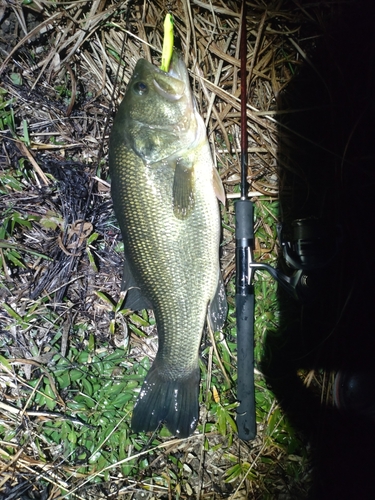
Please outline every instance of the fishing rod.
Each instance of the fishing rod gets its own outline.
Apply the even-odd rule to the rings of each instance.
[[[248,187],[247,176],[248,160],[247,107],[246,48],[247,39],[246,30],[246,0],[243,0],[242,12],[240,48],[241,71],[241,195],[235,205],[236,275],[236,294],[235,298],[237,331],[237,398],[239,403],[236,419],[239,438],[246,441],[253,440],[256,436],[256,416],[254,378],[254,289],[252,281],[254,274],[257,270],[267,271],[293,298],[303,301],[312,298],[319,289],[321,280],[325,272],[324,268],[328,266],[337,254],[342,240],[341,227],[324,224],[319,218],[312,217],[293,221],[290,237],[285,237],[282,223],[277,224],[278,239],[284,261],[292,272],[289,276],[268,264],[254,261],[253,253],[254,245],[253,203],[248,199]]]
[[[253,208],[253,204],[247,197],[248,187],[247,178],[248,156],[247,115],[246,111],[247,99],[246,66],[247,53],[246,14],[246,0],[243,0],[242,9],[241,35],[240,46],[241,72],[241,198],[235,203],[235,214],[236,220],[235,229],[236,251],[236,294],[235,298],[237,331],[237,398],[239,402],[236,419],[239,438],[247,441],[255,438],[256,432],[254,377],[254,291],[252,283],[252,269],[250,265],[253,259],[252,254],[254,243]]]

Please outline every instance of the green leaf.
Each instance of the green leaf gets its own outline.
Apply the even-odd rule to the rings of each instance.
[[[118,382],[107,388],[106,394],[109,398],[113,398],[124,391],[125,390],[127,386],[127,382],[122,382],[118,383]]]
[[[142,338],[142,337],[146,337],[146,334],[139,329],[134,325],[131,323],[128,324],[128,325],[131,330],[138,336]]]
[[[46,396],[49,396],[46,399],[46,405],[49,410],[54,410],[56,406],[56,396],[53,390],[50,385],[51,384],[47,384],[45,387],[45,392]]]
[[[69,434],[72,430],[71,426],[68,422],[64,420],[62,423],[61,428],[61,439],[63,440],[67,439]]]
[[[100,298],[105,302],[110,305],[114,311],[115,306],[116,308],[116,303],[114,302],[112,298],[109,297],[106,293],[99,291],[95,291],[95,292],[98,296]]]
[[[99,450],[94,453],[94,454],[90,456],[89,461],[90,464],[94,464],[99,460],[102,455],[101,451]]]
[[[87,411],[88,408],[86,404],[86,400],[82,401],[83,400],[79,400],[75,401],[70,401],[66,403],[66,406],[73,411],[78,412],[83,411],[81,412]],[[76,396],[77,400],[79,396]]]
[[[74,444],[78,443],[77,442],[77,435],[74,429],[73,430],[72,428],[67,437],[70,442]]]
[[[89,335],[88,350],[91,352],[95,350],[95,336],[92,334]]]
[[[23,128],[23,140],[27,146],[30,146],[31,142],[30,143],[30,138],[29,133],[27,121],[24,118],[22,122]]]
[[[0,356],[0,361],[1,365],[6,368],[9,372],[12,372],[12,368],[11,365],[8,360],[1,355]]]
[[[144,320],[143,318],[138,315],[134,313],[130,315],[131,322],[132,320],[136,325],[146,327],[150,326],[149,322]]]
[[[26,324],[21,316],[10,306],[4,302],[3,302],[2,306],[8,314],[10,316],[14,319],[18,321],[21,327],[27,328],[27,324]]]
[[[13,72],[10,74],[10,78],[13,84],[19,86],[21,86],[23,82],[21,75],[18,73]]]
[[[82,378],[81,381],[81,383],[83,387],[84,392],[89,396],[92,396],[93,394],[93,390],[92,385],[86,378]]]
[[[100,234],[95,232],[91,234],[87,240],[87,245],[89,245],[95,241],[96,241],[99,236],[99,235]]]
[[[58,226],[62,231],[64,228],[64,220],[60,215],[55,213],[51,211],[47,211],[46,215],[40,218],[40,223],[44,228],[55,230]]]
[[[70,376],[68,371],[64,370],[61,374],[59,377],[55,371],[55,375],[57,378],[58,383],[60,388],[63,389],[64,389],[70,385],[71,381]]]
[[[117,408],[122,408],[126,403],[132,399],[133,399],[133,394],[131,393],[124,393],[119,395],[112,401],[112,405]]]
[[[23,217],[20,213],[16,212],[15,212],[12,217],[12,228],[13,230],[14,226],[16,223],[29,229],[33,228],[32,227],[32,225],[29,219]]]
[[[91,248],[86,248],[86,250],[89,260],[91,266],[95,272],[98,272],[98,269],[96,264],[95,259],[90,249]]]
[[[14,252],[7,252],[6,257],[18,267],[26,269],[25,268],[27,267],[17,258],[17,254]]]
[[[71,371],[70,369],[69,375],[72,382],[73,382],[77,381],[81,379],[83,375],[83,372],[80,370],[76,369],[72,369]]]
[[[87,351],[82,351],[77,358],[78,363],[84,365],[88,362],[90,355],[91,354]]]
[[[78,403],[83,403],[86,407],[88,409],[92,409],[96,406],[96,402],[89,397],[81,394],[76,396],[75,399]]]
[[[225,480],[226,483],[229,483],[234,481],[238,478],[242,476],[243,472],[241,465],[242,464],[237,464],[233,466],[229,468],[228,468],[225,474],[226,479]]]

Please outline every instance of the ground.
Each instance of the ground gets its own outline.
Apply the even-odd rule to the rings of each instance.
[[[288,499],[307,498],[314,477],[311,447],[317,444],[308,422],[320,412],[332,411],[331,384],[338,364],[323,364],[320,346],[336,318],[330,318],[320,337],[300,337],[301,327],[315,305],[304,308],[284,296],[267,274],[257,273],[255,287],[257,437],[252,443],[241,442],[236,435],[236,334],[234,304],[234,201],[239,193],[240,95],[239,37],[240,7],[238,2],[208,4],[197,1],[143,3],[111,0],[56,3],[37,1],[0,2],[0,131],[3,145],[0,160],[0,259],[1,263],[0,310],[0,407],[1,463],[0,494],[5,498],[188,498],[217,499],[221,498]],[[212,338],[206,333],[202,345],[201,418],[195,435],[185,440],[174,439],[163,429],[152,435],[134,435],[129,426],[131,411],[142,380],[157,349],[156,330],[152,313],[123,310],[120,294],[122,267],[122,243],[110,196],[108,169],[108,137],[113,117],[138,57],[144,57],[159,65],[164,16],[169,8],[175,18],[175,31],[185,55],[198,105],[206,124],[214,156],[228,199],[222,210],[222,267],[230,311],[224,331]],[[255,205],[256,259],[275,265],[278,257],[276,221],[316,215],[326,217],[331,207],[320,187],[332,185],[331,171],[322,167],[316,184],[312,168],[305,169],[307,145],[312,143],[311,164],[324,148],[341,164],[352,125],[342,132],[343,143],[332,145],[328,136],[320,140],[321,122],[336,109],[329,100],[320,123],[303,114],[303,109],[320,109],[320,89],[332,84],[316,54],[334,52],[347,2],[305,5],[284,1],[249,4],[247,14],[248,127],[250,196]],[[285,377],[303,398],[295,405],[285,390]],[[340,316],[346,296],[334,302]],[[317,413],[305,414],[312,400]],[[298,363],[307,352],[312,354],[306,363]]]

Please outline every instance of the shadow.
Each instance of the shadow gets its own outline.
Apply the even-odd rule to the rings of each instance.
[[[321,401],[321,392],[305,386],[297,370],[321,370],[327,373],[367,371],[373,379],[374,384],[370,383],[366,397],[375,403],[375,284],[372,265],[373,259],[375,217],[375,131],[373,123],[375,112],[375,40],[373,28],[375,4],[364,0],[350,3],[342,3],[311,57],[311,64],[305,64],[280,99],[280,109],[295,110],[280,121],[279,130],[280,143],[279,158],[281,177],[281,217],[287,228],[294,219],[313,216],[322,218],[323,222],[335,232],[336,225],[341,228],[342,238],[339,251],[332,263],[319,273],[319,284],[312,299],[300,305],[280,291],[282,335],[268,334],[262,368],[269,384],[292,424],[301,431],[312,451],[313,484],[310,494],[311,499],[375,499],[375,442],[374,419],[370,414],[353,412],[349,414]]]

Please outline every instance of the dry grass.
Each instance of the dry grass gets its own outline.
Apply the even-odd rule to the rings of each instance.
[[[0,53],[2,87],[12,103],[16,127],[13,134],[2,130],[1,170],[18,176],[22,191],[9,187],[1,194],[0,205],[3,214],[10,207],[31,223],[15,228],[12,242],[49,257],[51,261],[30,254],[24,269],[4,264],[0,297],[22,320],[0,308],[1,350],[9,360],[1,365],[0,424],[15,436],[0,444],[0,490],[14,492],[13,498],[142,498],[175,498],[178,492],[167,477],[164,486],[154,481],[153,493],[146,493],[148,481],[145,473],[124,477],[118,463],[96,473],[83,474],[75,457],[63,457],[62,449],[49,443],[40,432],[41,421],[54,417],[28,405],[38,388],[24,397],[23,391],[30,381],[48,376],[53,356],[67,353],[75,325],[86,325],[74,342],[87,346],[91,334],[97,347],[105,342],[108,350],[124,344],[124,332],[118,329],[110,339],[111,308],[95,294],[99,290],[113,298],[119,297],[121,258],[115,250],[120,235],[112,211],[107,174],[108,135],[114,111],[120,100],[138,58],[143,56],[159,65],[164,17],[169,7],[175,18],[175,29],[184,52],[198,104],[207,125],[214,156],[229,199],[237,197],[239,181],[240,90],[239,43],[240,2],[228,0],[208,2],[197,0],[138,2],[107,0],[53,2],[46,0],[36,0],[26,7],[21,1],[0,2],[0,15],[4,21]],[[248,3],[248,90],[249,180],[251,195],[257,204],[259,199],[277,200],[279,185],[278,131],[276,121],[279,97],[314,47],[314,38],[319,32],[320,11],[318,7],[301,8],[297,2],[264,2],[256,0]],[[303,497],[308,480],[302,476],[293,484],[286,484],[277,467],[283,468],[289,459],[265,429],[278,404],[272,402],[269,413],[259,425],[259,435],[252,444],[240,443],[232,434],[224,436],[216,432],[195,435],[187,440],[164,438],[138,453],[128,448],[129,458],[151,457],[150,471],[164,479],[170,456],[177,456],[185,466],[181,475],[181,498],[277,498]],[[224,229],[223,270],[226,282],[230,282],[234,270],[233,205],[231,200],[222,213],[229,229]],[[258,223],[270,237],[271,243],[257,242],[259,253],[269,258],[275,258],[274,230],[260,217]],[[134,360],[154,349],[154,344],[141,342],[132,334],[130,339]],[[232,483],[225,482],[225,474],[234,463],[240,463],[245,472]],[[57,405],[54,411],[64,413],[65,405],[52,381],[51,385]],[[96,265],[90,261],[88,240],[96,232],[101,243],[91,247]],[[20,427],[28,439],[19,441],[17,437]],[[102,479],[100,487],[93,484],[96,475]],[[43,496],[26,497],[33,490]]]

